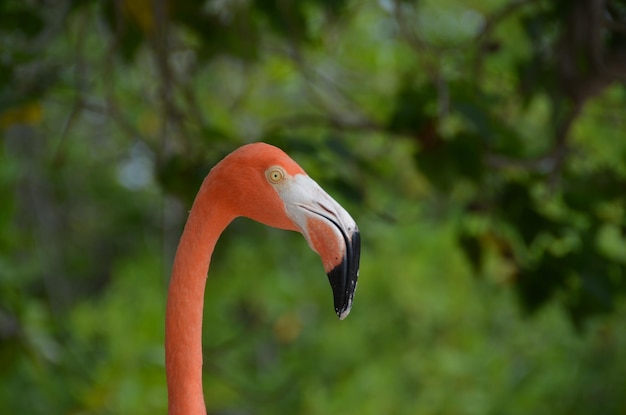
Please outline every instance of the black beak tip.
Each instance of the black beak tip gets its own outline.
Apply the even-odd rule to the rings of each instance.
[[[350,239],[346,238],[346,253],[340,264],[327,273],[333,292],[335,312],[342,321],[350,312],[354,296],[356,289],[359,272],[360,250],[360,234],[357,228],[353,233]]]

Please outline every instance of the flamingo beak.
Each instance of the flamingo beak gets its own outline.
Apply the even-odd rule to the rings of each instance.
[[[347,251],[340,263],[329,271],[326,272],[333,291],[335,312],[342,321],[350,313],[354,296],[356,289],[359,272],[360,246],[360,234],[357,228],[351,235],[343,234],[346,243]]]
[[[360,245],[360,235],[357,225],[350,215],[315,182],[309,176],[299,175],[294,177],[294,182],[288,191],[289,195],[282,195],[288,215],[304,236],[312,250],[319,254],[328,277],[333,293],[335,311],[339,318],[343,319],[350,313],[359,275]]]

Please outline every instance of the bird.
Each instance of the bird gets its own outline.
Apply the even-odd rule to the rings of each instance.
[[[354,219],[293,160],[279,148],[263,142],[256,142],[239,147],[215,165],[205,178],[193,202],[174,258],[167,298],[165,322],[165,364],[168,393],[168,415],[206,415],[202,384],[202,321],[205,285],[212,254],[219,237],[231,221],[238,217],[246,217],[272,227],[300,232],[312,250],[319,254],[332,289],[335,312],[342,321],[350,312],[357,284],[360,256],[360,232]]]

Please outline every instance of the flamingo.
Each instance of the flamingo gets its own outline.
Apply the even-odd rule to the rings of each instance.
[[[305,173],[301,167],[279,148],[263,143],[253,143],[238,148],[213,167],[201,185],[190,212],[175,256],[168,294],[166,313],[165,358],[168,393],[168,410],[170,415],[191,415],[206,414],[202,385],[202,322],[204,290],[212,253],[220,235],[233,219],[242,215],[272,227],[301,232],[311,249],[319,254],[331,285],[336,313],[343,320],[350,312],[358,278],[360,250],[360,235],[357,225],[348,213]]]

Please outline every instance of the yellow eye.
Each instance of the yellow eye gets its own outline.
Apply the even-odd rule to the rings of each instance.
[[[284,172],[281,168],[277,167],[273,167],[269,169],[268,169],[266,173],[267,178],[271,183],[275,184],[280,182],[284,180],[285,176]]]

